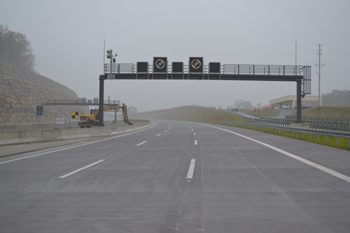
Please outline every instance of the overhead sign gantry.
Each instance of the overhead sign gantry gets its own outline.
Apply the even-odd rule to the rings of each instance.
[[[173,62],[169,65],[167,57],[154,57],[151,65],[147,62],[137,62],[136,65],[132,63],[115,63],[105,64],[104,70],[104,74],[100,75],[100,94],[99,98],[100,102],[100,108],[103,108],[104,88],[104,80],[119,80],[123,79],[138,80],[211,80],[234,81],[269,81],[296,82],[297,86],[296,90],[297,98],[297,118],[296,123],[301,123],[301,98],[308,94],[311,94],[311,66],[293,65],[260,65],[238,64],[222,64],[219,62],[210,62],[205,66],[203,57],[190,57],[187,66],[182,62]],[[100,111],[100,121],[99,125],[103,126],[103,116]]]

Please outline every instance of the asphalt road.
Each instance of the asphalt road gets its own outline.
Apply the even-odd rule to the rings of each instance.
[[[273,118],[280,119],[285,119],[287,115],[293,115],[294,112],[296,112],[296,109],[276,109],[279,111],[279,115],[275,117],[271,117]]]
[[[182,122],[162,121],[155,121],[156,125],[140,132],[86,142],[13,156],[0,159],[0,233],[17,232],[33,233],[46,232],[54,233],[79,232],[89,233],[104,232],[135,232],[139,233],[176,232],[254,233],[295,232],[350,232],[350,152],[295,140],[238,128]]]

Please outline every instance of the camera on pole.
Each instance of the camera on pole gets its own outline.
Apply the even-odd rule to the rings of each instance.
[[[105,51],[107,52],[107,59],[110,59],[110,73],[111,74],[107,75],[107,79],[113,79],[112,70],[112,62],[115,63],[116,61],[117,54],[113,55],[113,52],[111,48],[110,50]]]

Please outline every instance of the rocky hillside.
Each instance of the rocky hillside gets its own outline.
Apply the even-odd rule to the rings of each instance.
[[[38,123],[38,117],[36,114],[36,106],[39,106],[50,99],[77,99],[78,97],[75,92],[61,84],[42,76],[16,66],[0,59],[0,124],[19,124]],[[44,115],[40,117],[40,123],[54,123],[58,117],[69,119],[70,117],[70,111],[81,111],[86,113],[89,111],[88,107],[72,106],[54,106],[44,105]]]

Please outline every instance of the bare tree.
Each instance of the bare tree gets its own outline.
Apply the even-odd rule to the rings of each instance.
[[[12,63],[27,69],[33,70],[35,65],[35,56],[33,53],[30,42],[27,39],[25,35],[21,33],[8,30],[8,26],[0,24],[0,57],[7,60]]]

